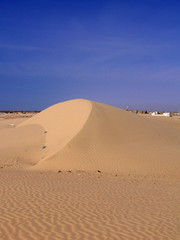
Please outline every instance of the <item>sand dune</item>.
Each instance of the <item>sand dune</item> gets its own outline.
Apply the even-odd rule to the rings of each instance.
[[[179,145],[180,141],[180,120],[173,121],[173,119],[165,120],[142,116],[127,112],[118,108],[90,101],[78,99],[57,104],[26,120],[1,120],[0,142],[0,240],[35,240],[40,239],[51,240],[85,240],[89,239],[96,240],[155,240],[176,240],[180,239],[179,224],[179,197],[180,151]]]
[[[179,146],[180,140],[180,129],[171,126],[165,122],[153,119],[146,118],[111,106],[86,100],[79,99],[65,102],[54,105],[20,124],[14,129],[14,133],[23,131],[23,135],[16,142],[16,148],[19,148],[19,154],[15,153],[19,160],[22,164],[25,157],[26,166],[28,158],[30,166],[34,165],[33,169],[46,170],[78,170],[93,171],[100,170],[106,172],[118,172],[126,174],[131,173],[140,174],[177,176],[180,172],[180,150]],[[35,128],[40,129],[33,132],[29,134],[30,128]],[[22,147],[27,150],[24,154],[20,153]],[[30,147],[29,141],[33,141],[34,148]],[[5,149],[5,143],[3,143],[3,149]],[[24,147],[21,142],[24,141]]]

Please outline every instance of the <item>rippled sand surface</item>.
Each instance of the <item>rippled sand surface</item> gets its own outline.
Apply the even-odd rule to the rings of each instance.
[[[120,239],[150,239],[164,239],[176,240],[180,239],[179,210],[180,191],[179,193],[180,180],[175,178],[160,178],[128,176],[116,176],[112,174],[79,172],[62,172],[58,173],[46,172],[38,172],[2,169],[1,168],[0,173],[1,184],[0,185],[0,239],[5,240],[25,240],[50,239],[54,240],[77,239],[81,240]]]

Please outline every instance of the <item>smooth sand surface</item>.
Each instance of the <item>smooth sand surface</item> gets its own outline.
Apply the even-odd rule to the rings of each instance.
[[[45,239],[49,240],[58,239],[64,240],[69,239],[99,240],[104,239],[150,239],[180,239],[180,217],[179,213],[180,187],[180,118],[157,119],[138,115],[110,106],[86,100],[79,99],[57,104],[47,109],[27,120],[10,119],[0,120],[0,171],[0,239],[4,240]]]

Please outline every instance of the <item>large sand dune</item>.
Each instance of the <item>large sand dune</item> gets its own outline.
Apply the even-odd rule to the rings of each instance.
[[[180,172],[180,129],[171,126],[165,122],[147,118],[107,105],[86,100],[78,99],[56,104],[18,125],[14,130],[14,138],[11,133],[11,142],[15,137],[17,132],[22,132],[21,137],[15,141],[16,153],[13,157],[14,151],[11,151],[12,158],[18,160],[13,162],[26,163],[32,165],[34,169],[47,170],[76,170],[114,172],[157,175],[178,175]],[[7,141],[10,148],[9,139],[3,142],[4,155],[5,157],[8,146],[5,147]],[[33,147],[30,143],[33,142]],[[46,148],[41,147],[46,146]]]

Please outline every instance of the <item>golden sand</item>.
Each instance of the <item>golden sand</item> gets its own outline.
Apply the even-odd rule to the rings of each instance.
[[[15,239],[21,240],[28,239],[63,239],[95,240],[108,239],[164,239],[180,239],[179,203],[180,195],[179,189],[180,163],[180,119],[171,118],[167,120],[141,116],[110,106],[86,100],[79,99],[57,104],[47,109],[27,120],[9,119],[0,121],[0,167],[0,239],[4,240]]]

